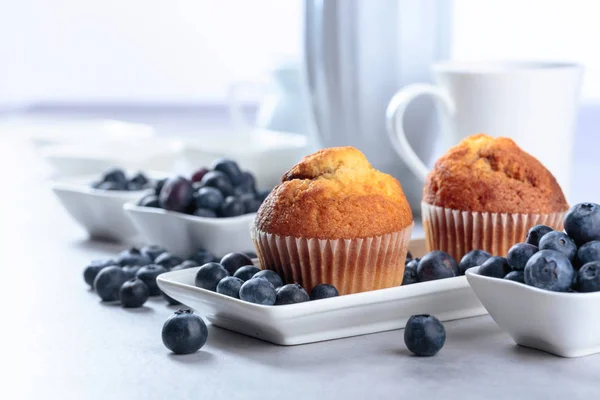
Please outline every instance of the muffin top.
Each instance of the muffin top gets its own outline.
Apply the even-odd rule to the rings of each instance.
[[[396,179],[373,168],[362,152],[352,147],[335,147],[321,150],[304,158],[283,175],[281,184],[275,187],[260,207],[256,219],[256,227],[261,231],[285,236],[306,237],[322,239],[350,239],[377,236],[401,230],[412,224],[412,213],[399,183]]]
[[[530,213],[545,214],[568,210],[568,205],[561,189],[553,175],[535,158],[524,151],[512,140],[504,137],[493,138],[484,134],[478,134],[466,138],[439,159],[427,178],[424,190],[424,202],[442,207],[468,211],[502,213]]]

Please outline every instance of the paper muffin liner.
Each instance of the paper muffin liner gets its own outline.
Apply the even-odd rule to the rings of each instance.
[[[563,221],[566,211],[548,214],[493,213],[464,211],[441,207],[422,202],[422,217],[428,251],[441,250],[451,254],[457,262],[469,251],[475,249],[482,249],[496,256],[505,256],[512,245],[525,241],[529,229],[534,225],[543,224],[562,231]]]
[[[284,236],[263,232],[252,226],[252,236],[262,268],[273,270],[279,274],[286,283],[299,283],[308,291],[318,284],[325,283],[334,285],[341,295],[392,287],[401,285],[403,278],[405,260],[413,224],[400,231],[380,236],[365,238],[332,240],[311,238]]]

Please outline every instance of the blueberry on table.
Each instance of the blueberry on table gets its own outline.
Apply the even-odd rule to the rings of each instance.
[[[128,183],[127,182],[127,180],[125,172],[122,169],[118,168],[112,168],[104,173],[102,177],[102,181],[105,182],[116,182],[124,184]]]
[[[96,277],[93,284],[94,288],[99,296],[104,301],[114,301],[119,300],[119,291],[123,283],[129,279],[127,275],[119,266],[110,266],[101,270]]]
[[[283,286],[283,281],[281,277],[274,271],[270,270],[261,270],[261,271],[257,273],[253,276],[251,280],[254,279],[264,279],[271,283],[274,288],[277,289]]]
[[[231,297],[240,299],[239,292],[241,287],[244,282],[242,279],[235,277],[229,276],[224,278],[218,283],[216,288],[216,292]]]
[[[529,229],[526,239],[526,243],[539,247],[539,240],[546,234],[554,230],[550,227],[545,225],[536,225]]]
[[[203,265],[209,262],[215,261],[215,257],[213,253],[204,249],[198,249],[197,251],[188,257],[189,259],[194,261],[199,265]]]
[[[105,268],[111,266],[115,266],[119,264],[116,261],[111,259],[106,260],[94,260],[85,268],[83,274],[84,280],[93,290],[93,284],[96,277],[101,270]]]
[[[418,281],[422,282],[453,277],[458,274],[458,266],[456,262],[448,253],[436,250],[428,253],[420,260],[417,270]]]
[[[259,268],[253,265],[247,265],[241,267],[237,269],[233,275],[233,276],[238,278],[242,280],[242,281],[246,281],[252,278],[256,273],[260,272]]]
[[[418,275],[417,271],[419,263],[418,260],[413,259],[406,263],[405,266],[403,278],[402,285],[406,285],[413,284],[418,282]]]
[[[206,218],[217,218],[217,216],[216,212],[210,209],[200,208],[198,208],[193,211],[192,215],[199,217]]]
[[[560,252],[566,256],[570,261],[573,261],[577,252],[577,247],[574,241],[566,234],[562,232],[554,231],[548,233],[541,238],[539,244],[539,250],[554,250]]]
[[[595,292],[600,291],[600,262],[597,261],[587,263],[581,267],[577,273],[575,284],[575,289],[579,292]]]
[[[199,268],[196,274],[195,281],[195,286],[208,290],[215,291],[218,284],[221,280],[229,275],[228,271],[219,264],[215,262],[211,262],[203,265]]]
[[[115,191],[123,191],[127,190],[127,183],[119,182],[115,182],[109,181],[107,182],[103,182],[99,184],[96,188],[100,190]]]
[[[167,319],[162,329],[162,340],[164,345],[175,354],[188,354],[196,352],[206,343],[208,335],[208,330],[206,325],[203,320],[188,309],[180,309],[173,315]]]
[[[214,211],[218,210],[222,203],[224,199],[224,197],[220,190],[213,187],[206,186],[199,189],[194,195],[194,201],[196,208],[202,208],[209,209]]]
[[[169,178],[164,184],[159,196],[160,207],[166,210],[180,212],[184,213],[188,208],[192,202],[193,198],[193,189],[191,183],[183,177],[179,176],[174,178]]]
[[[276,292],[276,298],[275,305],[285,305],[299,303],[309,301],[310,299],[309,295],[301,285],[295,283],[293,284],[288,284],[283,286],[278,290]]]
[[[229,196],[233,194],[233,187],[230,179],[227,175],[220,171],[210,171],[205,175],[200,182],[200,184],[206,187],[212,187],[217,189],[225,196]]]
[[[239,292],[240,299],[252,303],[264,305],[275,305],[277,294],[274,286],[266,279],[258,278],[260,279],[251,279],[243,283]]]
[[[510,248],[507,254],[507,260],[510,266],[514,270],[524,270],[525,266],[527,262],[539,249],[534,245],[527,243],[517,243]]]
[[[164,252],[159,255],[158,255],[154,261],[154,263],[162,266],[166,269],[169,270],[174,267],[182,263],[183,259],[168,252]]]
[[[135,277],[140,268],[142,268],[141,266],[137,265],[133,265],[129,266],[126,266],[122,267],[123,272],[127,273],[128,279],[131,279]]]
[[[600,241],[595,240],[586,243],[581,246],[577,251],[576,256],[577,266],[581,266],[590,262],[600,261]]]
[[[119,296],[122,306],[128,308],[135,308],[140,307],[148,300],[149,294],[149,290],[147,286],[141,279],[137,278],[133,278],[123,283],[119,291]]]
[[[157,196],[153,194],[148,194],[141,198],[137,203],[138,206],[145,207],[160,208],[160,206],[159,201]]]
[[[515,270],[510,272],[502,279],[504,279],[509,280],[521,283],[525,283],[524,276],[524,271],[520,270]]]
[[[218,159],[213,163],[212,168],[215,171],[219,171],[225,174],[229,179],[232,185],[236,186],[243,182],[245,178],[242,173],[238,165],[235,161],[227,159]]]
[[[479,275],[497,278],[503,279],[511,270],[507,260],[505,257],[494,256],[486,260],[480,267],[478,271]]]
[[[458,267],[459,269],[459,275],[464,275],[467,270],[476,266],[480,266],[488,259],[492,257],[492,255],[486,251],[478,249],[470,251],[464,255],[460,262]]]
[[[317,300],[339,296],[339,292],[333,285],[329,284],[319,284],[312,288],[309,296],[311,300]]]
[[[578,246],[593,240],[600,240],[600,205],[593,203],[581,203],[572,207],[566,214],[564,222],[564,228],[567,234],[575,241]]]
[[[547,290],[561,292],[567,291],[570,287],[575,276],[575,271],[570,261],[563,253],[553,250],[540,250],[529,259],[524,270],[525,282],[528,285]]]
[[[167,269],[160,265],[152,264],[143,267],[138,270],[136,277],[144,282],[148,288],[150,296],[157,296],[161,294],[161,291],[157,283],[157,277],[161,274],[167,272]]]
[[[165,293],[163,292],[162,294],[163,298],[167,301],[169,305],[177,305],[181,304],[179,301],[171,297]]]
[[[148,245],[146,246],[145,246],[140,249],[140,253],[146,256],[153,262],[155,261],[158,256],[166,252],[168,250],[161,246],[157,245]]]
[[[245,214],[245,207],[243,202],[239,198],[232,196],[230,196],[225,198],[218,211],[218,216],[226,218],[229,217],[234,217],[239,216]]]
[[[253,265],[252,259],[243,253],[235,252],[237,253],[229,253],[222,257],[220,261],[220,265],[224,267],[230,275],[234,275],[238,268],[249,265]]]
[[[135,265],[144,266],[152,263],[152,261],[149,257],[145,255],[140,253],[140,251],[136,248],[130,248],[132,249],[122,251],[117,257],[117,261],[120,266]]]
[[[141,172],[137,172],[129,181],[129,183],[134,183],[138,184],[142,187],[143,187],[150,183],[149,179]]]
[[[179,264],[175,266],[176,267],[171,268],[171,271],[193,268],[198,266],[199,264],[193,260],[186,260]]]
[[[404,332],[404,341],[406,346],[410,352],[417,356],[432,356],[436,354],[441,350],[445,343],[446,337],[445,329],[442,323],[434,316],[423,314],[421,315],[414,315],[410,317],[406,324]]]

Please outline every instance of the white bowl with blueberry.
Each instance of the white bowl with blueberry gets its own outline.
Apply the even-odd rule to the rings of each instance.
[[[578,357],[600,352],[600,319],[597,314],[600,307],[600,206],[593,203],[581,203],[572,207],[566,215],[564,225],[565,232],[559,232],[542,225],[535,226],[529,231],[526,242],[513,245],[506,257],[492,257],[477,267],[467,270],[467,278],[480,300],[500,327],[506,330],[517,344],[538,349],[564,357]]]

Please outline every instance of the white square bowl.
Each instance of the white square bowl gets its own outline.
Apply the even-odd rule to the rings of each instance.
[[[173,254],[186,258],[200,248],[208,250],[219,257],[231,252],[247,251],[255,249],[251,239],[250,228],[256,215],[255,213],[247,214],[241,216],[228,218],[206,218],[169,211],[163,209],[138,206],[134,203],[127,203],[123,207],[126,214],[137,229],[143,236],[146,242],[162,246],[168,249]]]
[[[411,315],[423,313],[432,314],[444,321],[475,316],[485,314],[485,310],[469,286],[464,276],[391,288],[284,306],[264,306],[246,302],[196,287],[194,283],[197,268],[164,273],[157,278],[158,284],[163,292],[193,309],[217,326],[280,345],[295,345],[391,330],[403,328]],[[424,240],[419,239],[411,241],[411,252],[416,256],[421,256],[424,252]]]
[[[507,280],[478,275],[479,266],[468,270],[466,275],[469,283],[481,302],[498,325],[509,334],[517,344],[551,353],[563,357],[580,357],[600,352],[600,292],[592,293],[561,293],[543,290],[523,284]]]

